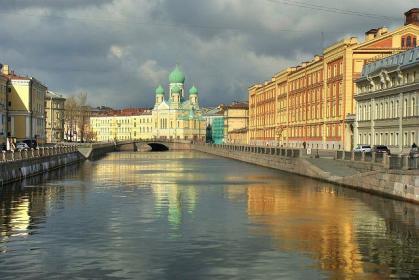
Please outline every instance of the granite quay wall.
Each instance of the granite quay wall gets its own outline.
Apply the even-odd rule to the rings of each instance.
[[[60,147],[47,147],[36,149],[17,151],[3,151],[0,163],[0,181],[2,184],[20,180],[32,176],[36,175],[83,160],[83,158],[77,150],[77,146],[62,146]]]
[[[206,144],[194,144],[192,148],[199,151],[263,166],[313,178],[348,187],[397,199],[408,201],[419,204],[419,169],[414,169],[408,170],[401,165],[396,165],[397,169],[391,163],[391,158],[386,155],[382,156],[382,160],[376,159],[373,161],[365,161],[365,155],[360,154],[359,159],[347,160],[337,159],[337,154],[332,157],[323,158],[318,156],[317,152],[309,151],[302,149],[279,148],[256,146],[222,145]],[[358,157],[349,153],[351,157]]]
[[[127,147],[128,147],[130,151],[134,151],[134,145],[132,141],[129,141],[125,142],[117,142],[95,143],[78,144],[77,149],[85,159],[93,159],[101,156],[111,152],[122,150],[128,150]]]

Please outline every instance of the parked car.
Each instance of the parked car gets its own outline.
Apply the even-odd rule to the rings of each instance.
[[[383,154],[388,154],[389,156],[390,152],[390,151],[387,146],[383,145],[375,145],[372,150],[373,152]]]
[[[22,141],[22,142],[27,144],[29,148],[31,148],[36,149],[38,146],[37,141],[33,139],[26,139]]]
[[[23,142],[20,142],[16,144],[16,149],[21,151],[22,150],[31,148],[27,145],[27,144]]]
[[[372,146],[363,144],[359,144],[354,148],[354,152],[363,152],[368,153],[372,151],[371,147]]]
[[[418,158],[419,156],[419,149],[418,147],[415,147],[411,148],[411,149],[409,153],[410,158],[411,157]]]

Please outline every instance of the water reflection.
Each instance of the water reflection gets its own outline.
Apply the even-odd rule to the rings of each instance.
[[[297,251],[308,255],[318,261],[318,266],[323,270],[333,271],[336,278],[341,279],[356,279],[363,278],[378,279],[393,277],[406,277],[406,271],[415,271],[415,266],[419,265],[418,229],[413,220],[417,221],[418,207],[401,202],[393,201],[318,182],[319,186],[309,189],[295,189],[295,186],[259,185],[250,186],[247,190],[248,206],[248,215],[252,221],[265,227],[254,232],[258,234],[269,234],[274,240],[279,250]],[[404,208],[405,216],[407,209],[415,214],[401,221],[397,219],[387,220],[389,213],[392,217],[399,216],[403,213],[400,208]],[[300,185],[308,184],[313,185],[313,181],[301,178]],[[400,205],[398,210],[387,206],[392,205]],[[405,263],[401,265],[399,258],[403,258]],[[394,254],[394,250],[398,250],[398,254]],[[363,199],[359,200],[360,195]]]
[[[243,163],[194,152],[169,152],[165,153],[114,153],[95,161],[87,162],[3,188],[0,193],[0,279],[28,278],[171,279],[362,279],[419,278],[419,206],[378,197],[348,189]]]
[[[38,229],[53,210],[58,205],[62,204],[63,198],[64,188],[60,187],[50,187],[47,181],[77,175],[78,165],[63,168],[38,176],[27,178],[21,182],[18,182],[2,186],[0,190],[0,251],[4,252],[8,251],[7,243],[20,238],[25,238],[29,235],[36,234]]]

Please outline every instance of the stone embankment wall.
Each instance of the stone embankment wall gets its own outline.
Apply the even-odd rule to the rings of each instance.
[[[11,152],[12,151],[3,152],[0,164],[0,183],[4,184],[9,182],[18,181],[27,177],[36,175],[61,167],[78,162],[84,159],[78,151],[76,146],[67,146],[63,147],[53,147],[27,150]]]
[[[299,149],[276,148],[251,146],[219,145],[206,144],[204,145],[193,145],[193,149],[204,152],[280,170],[309,177],[365,191],[412,202],[419,203],[419,170],[400,170],[386,169],[381,165],[374,162],[359,162],[321,158],[311,157],[307,155],[305,150]]]

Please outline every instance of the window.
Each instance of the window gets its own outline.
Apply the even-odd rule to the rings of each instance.
[[[406,41],[406,47],[411,47],[411,37],[409,36],[407,36]]]

